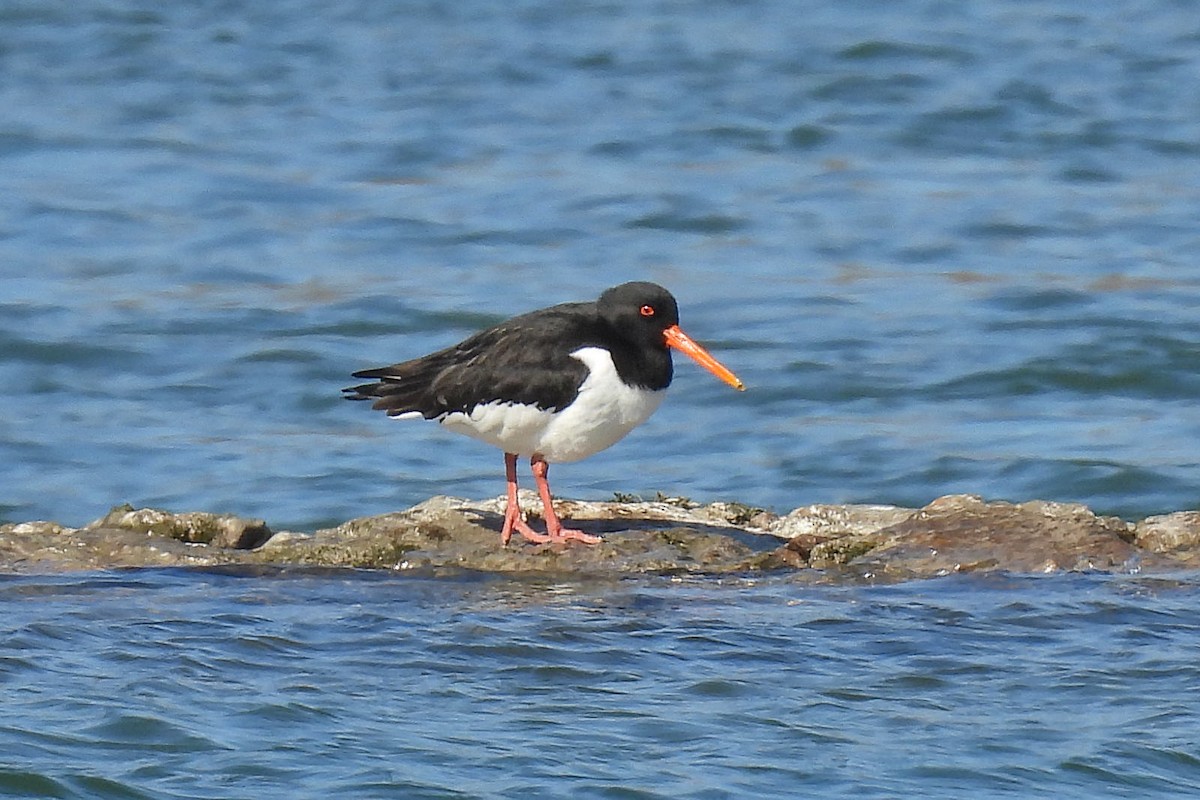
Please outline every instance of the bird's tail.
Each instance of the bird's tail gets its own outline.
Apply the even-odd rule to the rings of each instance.
[[[395,367],[358,371],[352,377],[377,380],[348,387],[341,389],[344,399],[356,401],[372,401],[372,409],[385,411],[391,417],[418,415],[428,418],[435,417],[439,411],[430,404],[427,383],[412,376],[397,376]]]

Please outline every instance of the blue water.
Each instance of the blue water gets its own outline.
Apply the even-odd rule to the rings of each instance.
[[[145,571],[81,577],[0,579],[0,632],[6,643],[0,663],[0,796],[119,798],[340,797],[371,798],[563,797],[616,798],[834,797],[1183,797],[1200,793],[1196,640],[1200,584],[1103,577],[953,579],[888,587],[814,588],[779,578],[756,582],[614,582],[610,584],[515,584],[508,580],[452,581],[365,575],[268,577]]]
[[[555,471],[560,494],[603,500],[615,491],[737,500],[782,511],[811,502],[925,502],[946,492],[1077,501],[1130,517],[1196,506],[1200,363],[1200,104],[1191,88],[1200,69],[1200,21],[1189,2],[1082,9],[1075,3],[890,3],[882,7],[774,2],[388,4],[141,4],[7,3],[1,11],[0,88],[0,378],[7,390],[0,432],[0,516],[84,524],[116,503],[239,512],[301,530],[405,506],[440,492],[483,498],[502,492],[500,455],[426,425],[391,423],[337,397],[351,370],[422,354],[509,315],[641,277],[665,283],[681,298],[684,327],[737,370],[751,390],[742,396],[683,363],[671,399],[655,419],[611,452]]]
[[[1131,519],[1200,505],[1200,260],[1200,18],[1193,3],[747,2],[180,3],[11,1],[0,6],[0,521],[45,518],[80,526],[118,503],[239,513],[300,531],[404,507],[438,493],[487,498],[502,492],[500,454],[427,425],[391,422],[337,396],[351,371],[426,353],[507,316],[633,279],[658,280],[680,298],[684,327],[739,374],[750,389],[739,395],[685,362],[659,415],[610,451],[553,472],[558,494],[600,500],[622,493],[736,500],[781,511],[819,501],[921,504],[949,492],[1081,502]],[[1,583],[0,793],[66,797],[391,796],[736,796],[805,793],[824,796],[1150,796],[1196,792],[1193,581],[1161,593],[1131,579],[1055,578],[993,586],[970,581],[836,591],[799,584],[540,586],[369,577],[123,573]]]

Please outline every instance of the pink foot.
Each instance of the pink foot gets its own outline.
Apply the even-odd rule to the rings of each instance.
[[[603,541],[600,537],[588,534],[580,530],[576,529],[561,528],[556,532],[548,535],[549,540],[554,541],[562,541],[573,540],[582,542],[588,544],[598,544]]]
[[[507,506],[504,523],[501,532],[502,544],[506,546],[510,540],[514,530],[527,540],[536,543],[544,543],[554,541],[550,535],[539,533],[532,529],[524,520],[518,505],[510,500]]]
[[[588,544],[597,544],[602,541],[600,537],[587,534],[580,530],[565,528],[554,510],[546,476],[549,464],[539,456],[531,458],[531,466],[543,504],[547,530],[545,534],[536,532],[525,522],[520,509],[517,491],[516,454],[505,453],[507,488],[505,517],[500,534],[503,545],[507,546],[515,530],[530,542],[537,543],[576,541]]]
[[[571,540],[578,541],[588,544],[598,544],[603,540],[599,537],[587,534],[580,530],[565,528],[553,507],[552,498],[547,481],[548,463],[542,458],[535,455],[531,460],[531,467],[543,505],[548,536],[554,541],[566,541]]]

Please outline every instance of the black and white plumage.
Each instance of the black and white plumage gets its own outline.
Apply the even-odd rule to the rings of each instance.
[[[374,380],[343,390],[348,399],[373,401],[373,407],[397,418],[425,418],[503,449],[506,455],[509,506],[501,538],[507,542],[513,528],[534,542],[570,538],[592,542],[596,538],[563,528],[553,511],[545,475],[549,463],[575,461],[613,445],[655,412],[674,374],[669,347],[682,350],[729,384],[742,390],[742,382],[679,329],[677,302],[667,290],[653,283],[636,282],[610,288],[596,302],[563,304],[521,315],[475,334],[455,346],[410,361],[354,373],[354,377]],[[521,517],[516,498],[515,462],[518,455],[529,456],[545,509],[548,535],[534,533]]]

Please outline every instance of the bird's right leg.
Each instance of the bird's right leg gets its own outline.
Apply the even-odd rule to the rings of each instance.
[[[506,478],[507,482],[507,500],[504,521],[501,533],[502,544],[507,545],[514,529],[530,542],[541,543],[551,541],[551,536],[535,532],[525,521],[519,505],[517,477],[517,453],[505,453]]]

